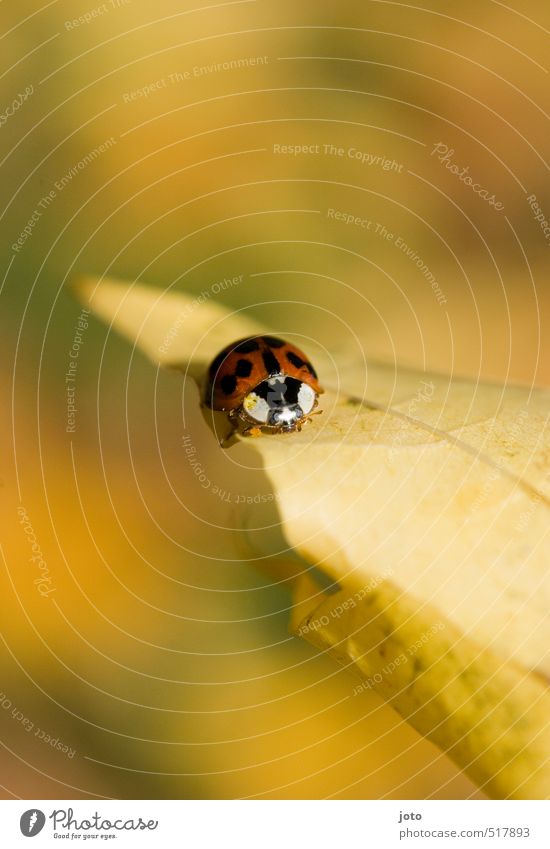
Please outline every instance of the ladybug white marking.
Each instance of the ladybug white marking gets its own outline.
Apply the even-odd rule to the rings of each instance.
[[[313,410],[316,400],[316,393],[308,384],[302,383],[301,387],[298,394],[298,403],[304,415],[308,415]]]
[[[310,386],[294,378],[281,373],[270,377],[263,381],[243,399],[243,411],[252,421],[266,425],[279,427],[284,430],[292,430],[298,421],[308,415],[314,409],[316,398],[316,393]]]
[[[252,392],[247,395],[243,401],[243,410],[249,417],[255,421],[263,423],[267,423],[269,414],[269,406],[266,400],[258,396],[255,392]]]

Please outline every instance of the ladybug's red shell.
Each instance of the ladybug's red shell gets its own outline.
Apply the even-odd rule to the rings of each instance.
[[[307,384],[318,394],[324,392],[319,384],[316,372],[306,356],[299,348],[279,338],[270,336],[259,336],[242,339],[224,348],[213,360],[209,369],[204,399],[206,405],[216,410],[230,411],[238,408],[247,394],[267,378],[275,374],[284,374],[295,378]]]

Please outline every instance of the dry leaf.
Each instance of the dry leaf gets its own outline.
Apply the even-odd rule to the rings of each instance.
[[[284,534],[297,553],[338,583],[338,592],[328,595],[316,588],[309,577],[292,582],[297,603],[293,630],[356,670],[363,679],[349,693],[372,687],[382,693],[412,725],[439,745],[493,797],[546,798],[550,793],[550,698],[547,683],[550,672],[550,581],[547,565],[550,483],[549,391],[475,383],[364,362],[359,351],[342,351],[314,358],[325,384],[340,385],[322,397],[324,414],[301,433],[265,437],[249,442],[259,453],[276,492]],[[159,364],[180,366],[198,380],[218,349],[237,338],[267,330],[245,316],[180,293],[166,293],[141,285],[86,278],[75,285],[79,297]]]

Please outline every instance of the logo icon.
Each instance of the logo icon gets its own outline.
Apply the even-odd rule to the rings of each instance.
[[[46,822],[46,818],[43,812],[37,809],[31,809],[22,814],[20,821],[20,827],[22,834],[28,837],[34,837],[42,830]]]

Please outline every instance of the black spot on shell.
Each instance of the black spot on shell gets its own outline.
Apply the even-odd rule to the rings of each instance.
[[[235,373],[237,377],[244,378],[249,377],[253,369],[253,364],[249,360],[243,359],[239,359],[236,365]]]
[[[288,351],[286,355],[289,362],[294,366],[299,369],[306,365],[306,361],[292,351]]]
[[[223,393],[227,395],[233,394],[236,388],[237,384],[237,378],[233,375],[225,375],[221,380],[220,385]]]
[[[270,336],[262,336],[264,342],[271,347],[276,348],[283,347],[286,343],[282,340],[276,337]]]
[[[253,351],[257,351],[259,348],[258,342],[254,339],[248,339],[244,340],[234,347],[232,350],[237,353],[249,353]]]
[[[217,354],[211,364],[209,368],[209,374],[212,379],[215,376],[227,355],[227,350],[225,349]]]
[[[315,379],[317,375],[312,365],[307,361],[303,359],[292,351],[288,351],[286,355],[289,362],[298,369],[305,367]]]
[[[281,369],[278,361],[273,352],[269,350],[264,350],[262,354],[264,365],[269,375],[273,375],[279,373]]]

